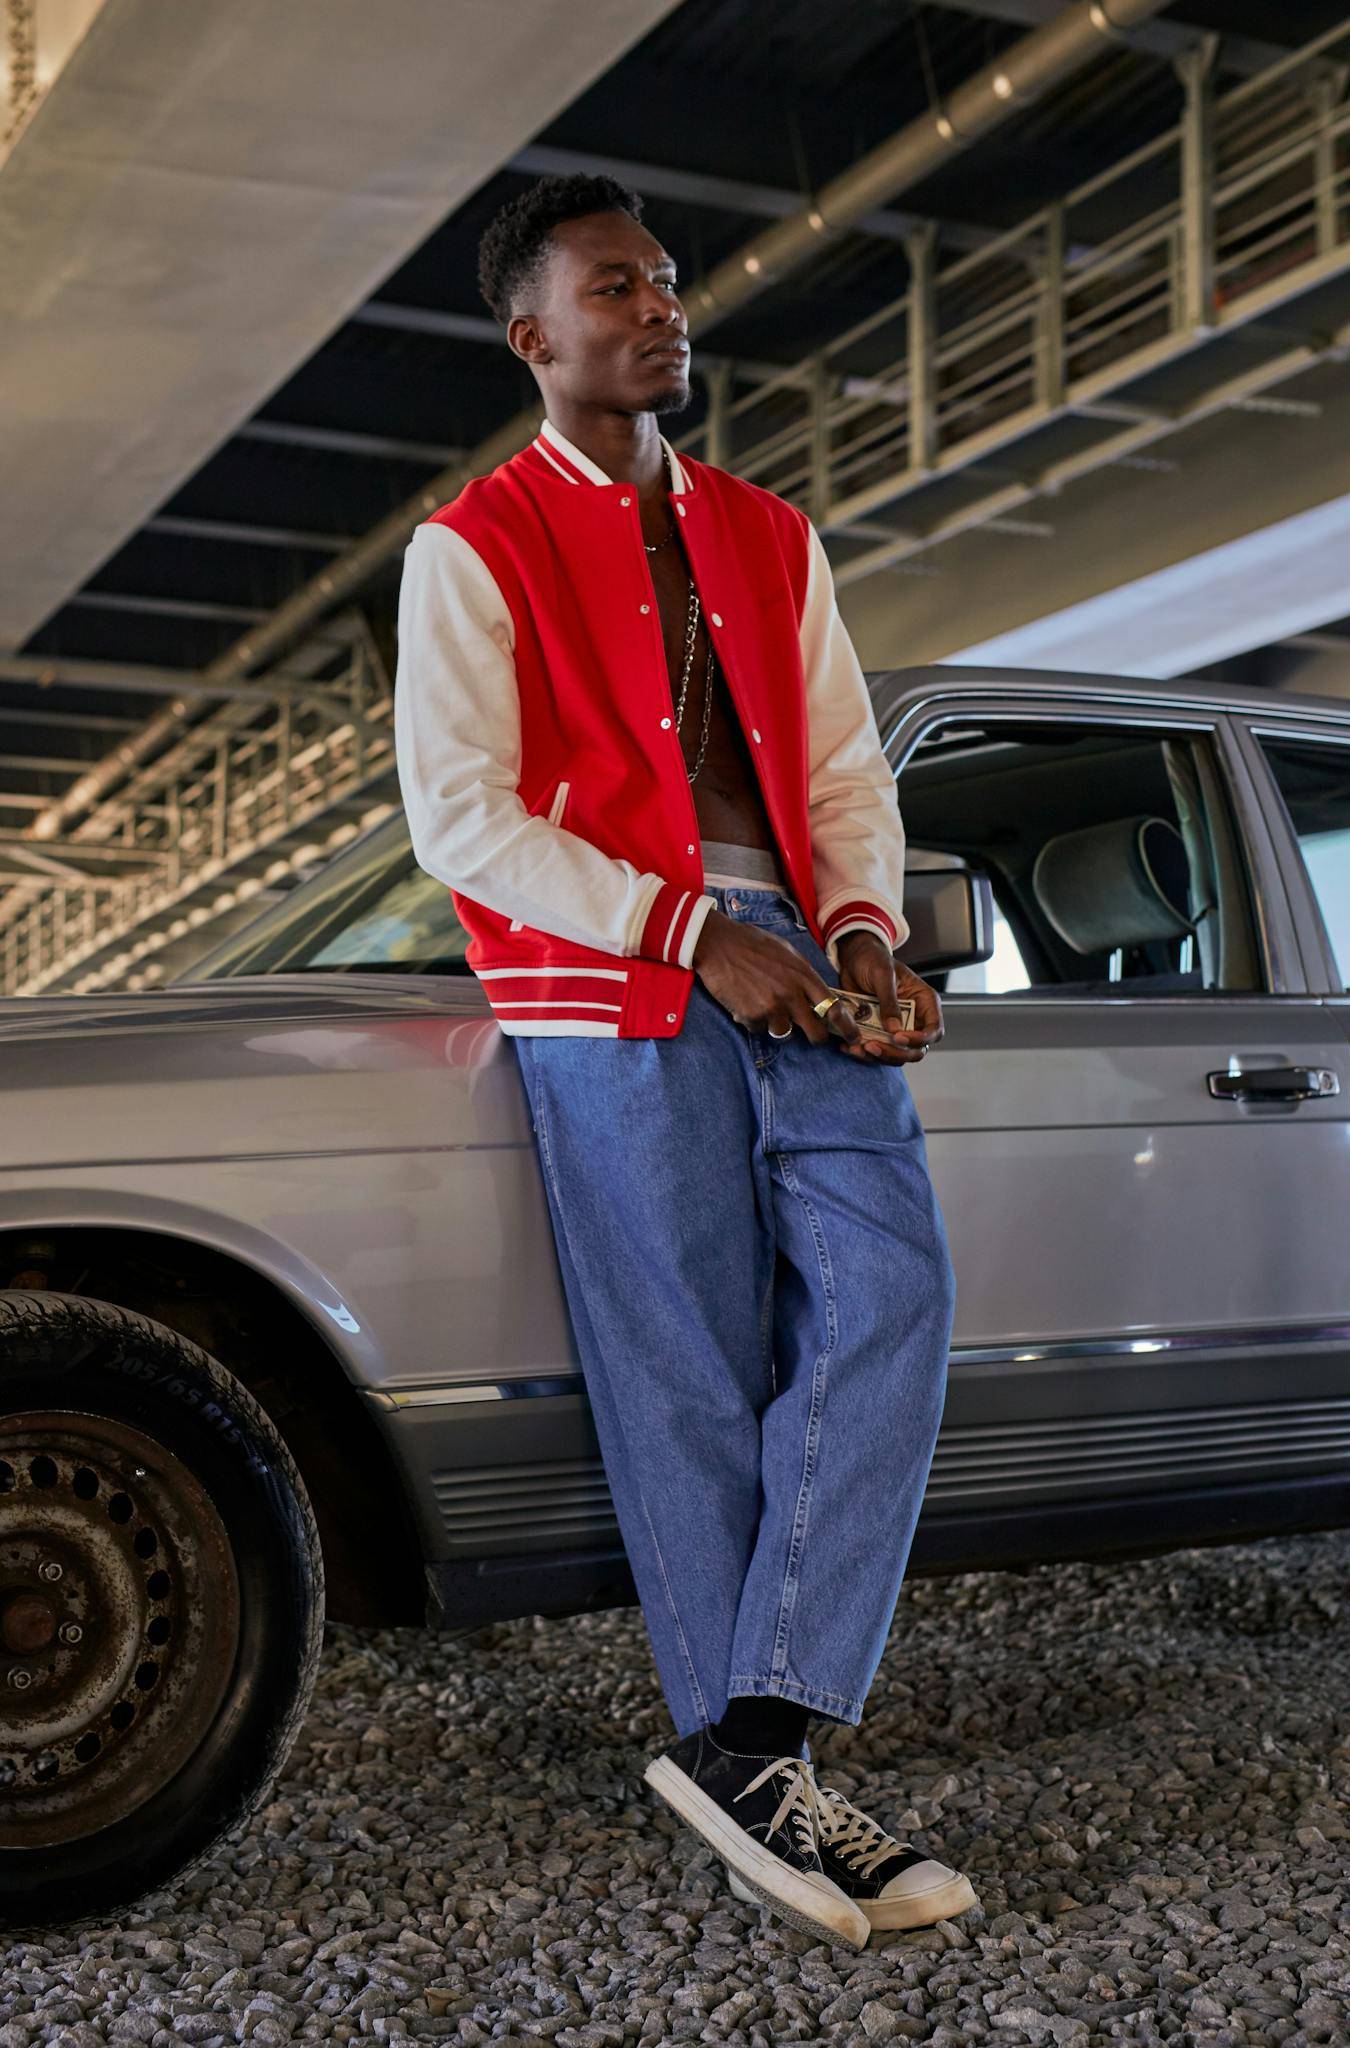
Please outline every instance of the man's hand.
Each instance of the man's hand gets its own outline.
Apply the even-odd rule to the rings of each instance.
[[[882,938],[875,933],[859,930],[844,934],[838,945],[839,986],[872,996],[879,1002],[881,1020],[894,1042],[889,1047],[877,1041],[841,1042],[841,1049],[855,1058],[902,1064],[923,1058],[930,1045],[940,1042],[945,1030],[938,993],[925,981],[892,955]],[[915,1027],[907,1031],[901,1024],[895,1006],[898,996],[915,1001]]]
[[[706,918],[694,948],[693,968],[703,986],[742,1026],[786,1038],[796,1025],[812,1044],[824,1044],[833,1036],[823,1019],[815,1014],[812,1006],[831,992],[807,960],[784,937],[740,922],[713,908]],[[844,1026],[852,1042],[861,1043],[861,1032],[850,1014]]]

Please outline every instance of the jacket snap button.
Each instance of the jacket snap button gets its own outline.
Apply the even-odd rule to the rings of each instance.
[[[695,851],[694,843],[687,846],[687,853],[692,855]]]
[[[674,1024],[677,1020],[677,1013],[667,1013],[666,1022]]]
[[[720,614],[714,612],[710,614],[712,623],[720,628],[723,622]]]
[[[753,738],[757,743],[761,742],[761,736],[758,729],[752,728],[752,734]]]
[[[679,516],[683,517],[686,516],[686,508],[682,505],[677,505],[676,509]]]
[[[672,720],[668,716],[662,718],[660,722],[662,729],[667,729],[672,725]]]
[[[631,503],[631,498],[625,495],[621,498],[620,502],[623,507],[628,507]]]
[[[640,605],[640,610],[641,614],[648,614],[650,611],[650,606],[647,602]]]

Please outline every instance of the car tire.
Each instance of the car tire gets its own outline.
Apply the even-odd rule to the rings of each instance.
[[[302,1478],[273,1423],[241,1383],[195,1343],[146,1315],[76,1294],[0,1290],[0,1923],[42,1927],[121,1907],[189,1871],[264,1801],[295,1740],[312,1692],[323,1635],[323,1574],[318,1532]]]

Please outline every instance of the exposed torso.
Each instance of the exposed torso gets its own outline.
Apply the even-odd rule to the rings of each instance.
[[[720,664],[714,660],[707,746],[691,790],[701,837],[739,845],[773,849],[775,843],[749,753],[749,745],[731,700]],[[673,703],[677,706],[686,647],[691,573],[668,495],[663,491],[654,503],[642,502],[644,540],[657,543],[675,526],[675,538],[647,558],[661,622]],[[702,741],[709,640],[701,607],[680,731],[686,770],[695,767]]]

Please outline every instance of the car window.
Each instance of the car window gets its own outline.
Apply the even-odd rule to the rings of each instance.
[[[313,973],[468,974],[465,953],[468,941],[446,886],[425,873],[415,862],[404,813],[400,810],[346,849],[177,978],[194,981],[245,975]]]
[[[1326,743],[1280,740],[1257,735],[1289,814],[1323,918],[1342,988],[1350,989],[1350,746]]]
[[[941,992],[966,995],[1173,996],[1261,989],[1263,976],[1252,916],[1247,865],[1218,750],[1210,732],[1078,720],[954,715],[927,726],[903,760],[897,788],[910,857],[922,850],[959,858],[988,876],[996,911],[992,959],[930,977]]]

